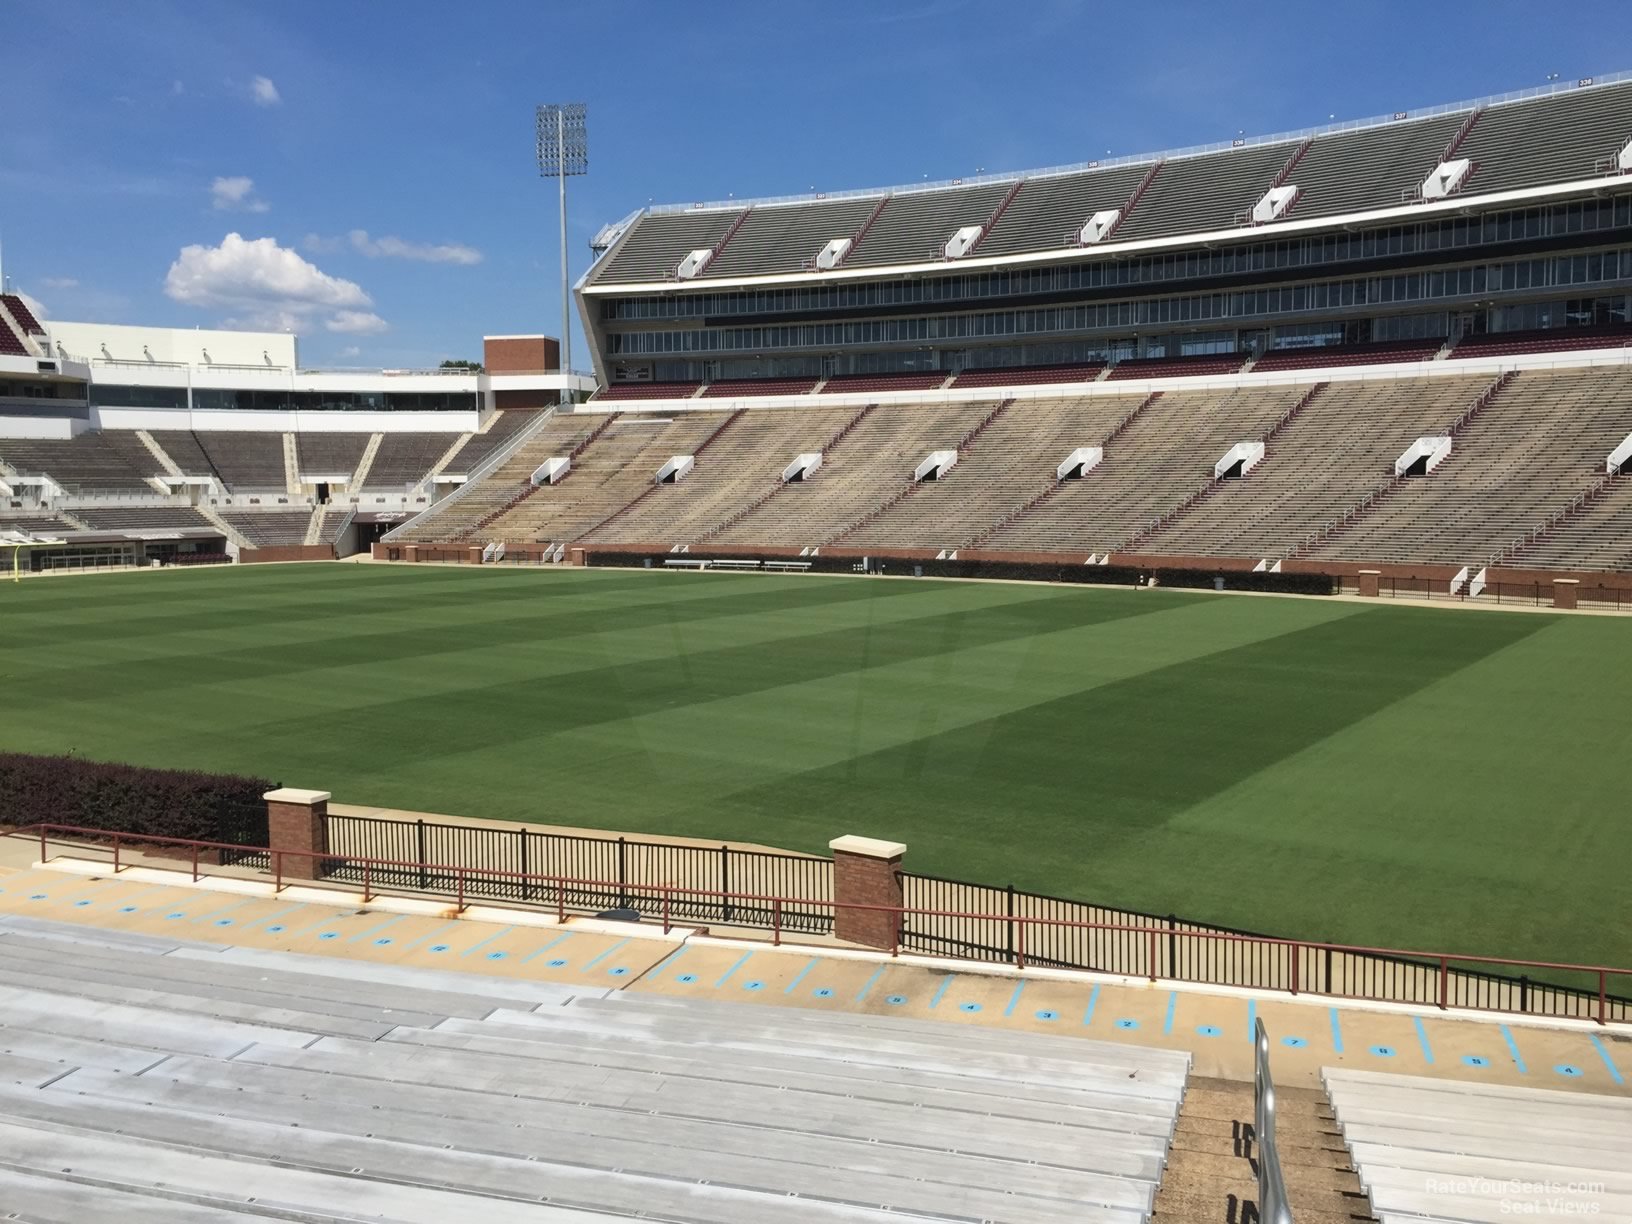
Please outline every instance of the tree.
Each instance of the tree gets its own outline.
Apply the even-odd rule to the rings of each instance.
[[[439,368],[446,369],[458,369],[476,372],[484,372],[484,367],[481,363],[464,359],[446,359],[441,362]]]

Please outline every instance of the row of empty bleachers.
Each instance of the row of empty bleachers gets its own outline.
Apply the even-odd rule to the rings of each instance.
[[[1198,556],[1280,558],[1392,478],[1394,461],[1420,436],[1442,434],[1491,382],[1487,376],[1472,376],[1329,383],[1269,445],[1265,459],[1242,478],[1220,482],[1209,497],[1138,546],[1145,553]]]
[[[703,441],[728,418],[725,412],[685,412],[669,417],[626,414],[618,417],[573,460],[571,472],[559,483],[541,487],[482,529],[483,540],[566,543],[580,538],[643,493],[656,488],[657,472],[671,456],[693,454]]]
[[[897,373],[836,375],[828,379],[822,387],[822,394],[851,394],[938,389],[949,376],[945,371],[918,371]]]
[[[1235,373],[1240,369],[1246,357],[1244,353],[1233,353],[1184,356],[1129,358],[1118,361],[1112,368],[1107,378],[1113,381],[1137,379],[1208,376]]]
[[[160,474],[160,464],[131,431],[107,430],[82,433],[70,439],[0,438],[0,460],[22,475],[47,475],[63,486],[88,492],[154,492],[148,478]]]
[[[93,529],[103,531],[125,531],[134,533],[191,530],[219,531],[212,523],[195,509],[189,506],[80,506],[69,512]]]
[[[444,471],[451,474],[467,474],[511,442],[515,436],[537,420],[535,411],[497,411],[488,422],[486,430],[472,434],[450,460]]]
[[[696,466],[680,483],[660,488],[629,512],[590,537],[590,541],[640,543],[662,546],[699,541],[736,512],[782,486],[781,474],[801,453],[820,452],[825,442],[858,414],[856,408],[814,408],[790,411],[768,410],[747,412],[723,432],[698,459]]]
[[[1082,363],[1025,367],[1005,367],[965,370],[957,375],[950,386],[956,388],[983,387],[1004,387],[1028,385],[1059,384],[1092,381],[1102,373],[1105,367],[1103,362]]]
[[[769,378],[765,379],[740,379],[720,380],[707,384],[702,393],[702,398],[719,398],[741,396],[802,395],[813,391],[818,380],[814,378]]]
[[[299,472],[306,478],[321,476],[336,477],[348,480],[355,471],[372,437],[370,433],[322,433],[296,433],[296,442]]]
[[[855,267],[932,262],[942,259],[945,242],[960,228],[985,224],[1014,185],[1006,181],[959,188],[898,193],[891,196],[874,221],[844,260],[844,267]]]
[[[932,451],[952,448],[994,408],[990,401],[947,405],[917,405],[878,409],[865,416],[825,457],[811,480],[786,485],[771,498],[709,541],[722,545],[813,546],[829,544],[910,484],[915,467]]]
[[[1624,347],[1632,343],[1632,327],[1624,324],[1597,325],[1510,332],[1498,332],[1461,338],[1451,352],[1448,359],[1456,359]]]
[[[283,434],[275,432],[247,431],[155,431],[152,436],[186,475],[214,475],[230,492],[280,490],[286,487]]]
[[[1261,373],[1279,371],[1426,361],[1434,358],[1443,344],[1442,339],[1430,339],[1347,344],[1276,350],[1262,354],[1254,364],[1252,372]]]
[[[422,480],[460,436],[452,433],[393,432],[383,434],[363,484],[365,489],[395,489],[416,484]]]
[[[818,204],[765,205],[754,207],[723,249],[706,265],[701,274],[702,278],[751,275],[787,270],[790,262],[796,270],[806,263],[813,265],[818,254],[832,240],[854,237],[878,204],[878,197],[860,197]]]
[[[1526,567],[1614,571],[1632,570],[1632,474],[1616,475],[1597,498],[1570,517],[1554,525],[1537,539],[1517,549],[1506,563]]]
[[[1208,156],[1178,158],[1164,162],[1139,202],[1124,218],[1115,231],[1116,241],[1132,241],[1171,233],[1204,232],[1235,228],[1237,214],[1252,207],[1270,186],[1275,177],[1300,146],[1298,141],[1267,145],[1248,146]]]
[[[552,414],[487,476],[435,506],[424,521],[404,530],[405,541],[442,541],[462,538],[483,520],[529,489],[531,474],[549,458],[566,456],[606,418],[588,414]],[[477,438],[473,438],[446,469],[454,472],[466,470],[461,461]],[[508,417],[524,419],[528,425],[538,423],[534,414],[506,413]],[[496,445],[514,440],[513,432]]]
[[[1592,178],[1632,134],[1632,83],[1621,82],[1497,105],[1482,112],[1456,153],[1477,165],[1462,192],[1471,195]],[[1420,187],[1473,112],[1472,108],[1314,135],[1285,181],[1300,192],[1286,219],[1326,217],[1400,206],[1406,194]],[[1237,216],[1251,209],[1305,142],[1295,138],[1172,158],[1162,164],[1148,190],[1113,233],[1117,243],[1234,228]],[[1156,159],[1028,178],[976,252],[983,257],[1069,249],[1091,214],[1124,207]],[[725,248],[703,271],[702,278],[806,271],[826,241],[856,235],[883,195],[755,206]],[[985,225],[1014,184],[1010,181],[896,192],[844,262],[848,268],[935,261],[946,238],[963,225]],[[691,250],[715,247],[742,215],[740,208],[644,214],[617,250],[590,273],[600,283],[672,280],[680,263]]]
[[[1311,556],[1382,562],[1407,561],[1457,565],[1481,563],[1541,523],[1603,477],[1606,457],[1632,430],[1632,381],[1623,367],[1522,373],[1458,434],[1452,454],[1430,475],[1405,480],[1386,498],[1339,535],[1312,551]]]
[[[1191,1058],[1181,1051],[879,1016],[647,996],[549,983],[138,936],[13,917],[0,937],[2,1045],[0,1202],[21,1219],[181,1224],[272,1215],[282,1218],[557,1224],[636,1218],[714,1224],[852,1224],[979,1219],[1020,1223],[1140,1224],[1149,1217],[1176,1125]]]
[[[311,508],[302,506],[283,509],[251,510],[239,508],[224,508],[219,511],[220,515],[254,547],[277,547],[303,544],[312,514]]]
[[[738,207],[729,209],[649,213],[641,217],[606,260],[596,270],[596,279],[605,282],[642,281],[662,281],[676,278],[679,265],[693,250],[713,248],[730,230],[743,210]]]
[[[594,399],[619,401],[632,400],[682,399],[694,397],[702,384],[698,382],[653,381],[655,382],[642,382],[611,383],[597,391]]]
[[[1093,171],[1028,179],[988,235],[983,236],[977,252],[982,256],[998,256],[1031,251],[1068,248],[1079,244],[1080,231],[1096,212],[1122,209],[1150,168],[1149,162]]]
[[[1574,90],[1537,99],[1496,105],[1482,113],[1456,154],[1473,160],[1476,168],[1462,190],[1466,194],[1500,191],[1541,182],[1562,182],[1595,177],[1597,163],[1613,158],[1632,135],[1632,81],[1595,88]]]
[[[1065,481],[1053,496],[993,533],[981,546],[995,550],[1107,553],[1119,547],[1202,488],[1212,477],[1214,464],[1236,443],[1260,439],[1308,390],[1307,385],[1208,392],[1169,392],[1154,402],[1108,445],[1101,465],[1081,479]]]
[[[1321,1075],[1344,1141],[1376,1217],[1385,1223],[1496,1222],[1512,1218],[1632,1219],[1632,1100],[1622,1097],[1325,1067]]]
[[[65,532],[77,531],[81,529],[78,523],[53,513],[43,513],[12,510],[0,510],[0,532],[16,531],[34,535],[55,535]]]
[[[968,543],[1055,482],[1058,466],[1074,449],[1101,445],[1110,432],[1141,403],[1144,395],[1099,395],[1017,404],[995,419],[943,478],[922,483],[913,494],[843,541],[848,545],[876,547],[958,547]]]

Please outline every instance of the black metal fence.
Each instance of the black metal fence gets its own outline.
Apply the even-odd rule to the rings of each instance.
[[[266,803],[226,804],[218,814],[215,840],[220,843],[262,849],[247,849],[243,851],[220,851],[221,865],[242,864],[255,867],[267,867],[269,857],[264,848],[269,844],[268,810]]]
[[[829,859],[779,853],[539,832],[518,826],[514,829],[329,814],[327,818],[327,876],[361,883],[364,869],[347,858],[387,859],[421,866],[397,868],[370,866],[370,881],[377,886],[450,894],[461,886],[455,875],[433,871],[428,864],[469,868],[462,887],[467,897],[561,905],[577,911],[634,910],[647,917],[669,916],[679,920],[765,928],[774,922],[771,903],[725,897],[697,896],[678,891],[665,896],[665,888],[826,901],[832,897],[832,863]],[[782,906],[780,924],[788,931],[821,934],[832,930],[832,914],[828,906]]]

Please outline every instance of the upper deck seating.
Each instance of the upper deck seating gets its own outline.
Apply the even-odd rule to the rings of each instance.
[[[1456,154],[1470,159],[1475,167],[1460,194],[1480,194],[1540,183],[1590,179],[1602,173],[1595,164],[1616,155],[1632,133],[1632,81],[1571,90],[1538,98],[1494,105],[1482,113]]]
[[[655,213],[644,215],[596,270],[596,279],[605,282],[670,280],[676,277],[679,264],[694,249],[711,249],[727,234],[743,211],[739,208]]]
[[[390,432],[383,435],[363,484],[367,489],[397,489],[419,483],[459,437],[452,433]]]
[[[821,202],[755,206],[730,240],[702,270],[699,279],[751,275],[793,270],[813,264],[818,254],[831,240],[854,237],[879,202],[875,196]]]
[[[0,459],[22,475],[47,475],[68,489],[94,493],[129,492],[154,493],[147,479],[161,471],[158,463],[131,431],[109,430],[83,433],[69,439],[38,439],[0,438]]]
[[[299,471],[303,477],[328,476],[349,479],[354,472],[372,437],[369,433],[321,433],[297,433],[296,438]]]

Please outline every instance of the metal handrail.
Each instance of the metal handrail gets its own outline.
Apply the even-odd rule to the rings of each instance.
[[[1258,1198],[1259,1214],[1262,1224],[1293,1224],[1293,1215],[1287,1202],[1284,1179],[1279,1159],[1275,1130],[1276,1118],[1275,1092],[1270,1070],[1268,1033],[1260,1016],[1255,1021],[1254,1132],[1258,1158]]]
[[[112,841],[114,873],[122,870],[121,851],[126,844],[190,848],[193,879],[200,878],[201,852],[226,851],[237,855],[264,854],[270,856],[278,892],[284,887],[285,860],[314,861],[363,869],[363,901],[374,895],[375,869],[411,870],[422,875],[445,875],[455,880],[458,913],[467,908],[470,881],[499,879],[552,886],[557,898],[557,918],[565,920],[568,888],[597,888],[642,894],[663,900],[663,931],[670,931],[674,899],[712,898],[729,903],[758,902],[772,912],[773,943],[780,945],[785,911],[808,906],[827,911],[892,914],[896,917],[893,955],[900,955],[904,922],[910,917],[970,919],[1011,923],[1017,932],[1016,968],[1026,968],[1028,931],[1035,927],[1128,933],[1146,936],[1151,953],[1148,980],[1158,981],[1158,941],[1184,939],[1236,944],[1248,943],[1289,949],[1290,985],[1266,987],[1295,995],[1310,993],[1342,998],[1368,998],[1372,996],[1315,990],[1300,981],[1303,952],[1409,959],[1436,971],[1438,986],[1436,1005],[1441,1011],[1464,1006],[1452,1001],[1449,985],[1454,966],[1482,965],[1576,973],[1597,977],[1597,1023],[1607,1023],[1609,977],[1632,979],[1632,968],[1352,945],[1132,923],[1113,923],[991,912],[948,910],[702,888],[671,884],[640,884],[558,874],[366,857],[336,852],[267,847],[131,833],[43,822],[13,830],[8,836],[39,838],[41,862],[46,860],[50,836]]]

